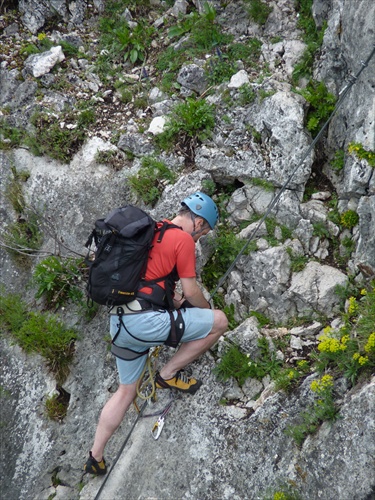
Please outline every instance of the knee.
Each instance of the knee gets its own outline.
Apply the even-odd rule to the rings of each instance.
[[[214,313],[214,321],[213,330],[220,336],[226,332],[228,328],[228,320],[224,312],[220,310],[215,310]]]

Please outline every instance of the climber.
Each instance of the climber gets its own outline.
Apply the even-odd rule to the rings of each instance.
[[[112,338],[116,335],[116,345],[141,354],[146,348],[163,344],[168,339],[171,328],[171,316],[183,330],[180,347],[174,355],[155,376],[155,384],[157,389],[173,389],[192,394],[202,385],[202,381],[187,375],[183,368],[204,353],[217,342],[227,329],[228,323],[225,313],[217,309],[211,309],[211,305],[205,298],[196,281],[196,270],[195,243],[215,227],[218,220],[218,208],[210,197],[198,191],[182,200],[181,209],[173,220],[167,222],[176,226],[166,231],[161,242],[152,246],[148,261],[145,280],[154,280],[161,277],[168,276],[164,282],[158,282],[156,287],[145,287],[141,289],[136,299],[120,308],[123,312],[120,318],[116,306],[110,316],[110,331]],[[86,472],[98,475],[106,475],[107,469],[103,455],[106,444],[121,423],[126,412],[136,396],[137,383],[142,373],[147,357],[142,355],[131,360],[116,358],[120,384],[117,390],[104,406],[100,416],[93,445],[84,468]],[[152,299],[155,292],[160,298],[160,288],[165,290],[172,285],[173,312],[166,302],[164,307],[156,306]],[[174,288],[179,279],[183,294],[177,293]]]

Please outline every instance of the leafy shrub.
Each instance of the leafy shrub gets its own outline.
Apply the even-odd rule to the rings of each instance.
[[[349,297],[347,304],[347,310],[344,316],[345,324],[342,328],[336,330],[330,327],[325,327],[323,335],[319,338],[318,351],[314,356],[317,370],[321,373],[329,368],[340,371],[353,385],[362,373],[364,375],[371,373],[375,366],[375,350],[371,347],[375,337],[374,329],[375,319],[375,290],[374,285],[368,290],[362,288],[360,300],[353,296]]]
[[[85,131],[83,127],[87,124],[88,117],[93,115],[84,113],[82,120],[77,122],[74,115],[58,119],[54,116],[43,113],[37,113],[31,118],[31,122],[36,129],[35,134],[27,139],[27,143],[30,148],[32,153],[37,156],[47,155],[64,163],[68,163],[84,142],[85,136]],[[76,127],[69,129],[65,127],[61,129],[60,122],[67,121]]]
[[[239,93],[239,103],[241,106],[245,106],[252,103],[255,99],[256,95],[252,88],[249,84],[245,84],[240,87],[238,91]]]
[[[5,119],[0,119],[0,150],[4,150],[13,148],[17,147],[21,144],[25,134],[25,131],[19,128],[13,127],[9,125]]]
[[[258,62],[261,51],[262,42],[256,38],[250,38],[246,40],[246,43],[233,43],[228,46],[227,51],[228,58],[233,61],[242,60],[246,64],[252,66]]]
[[[218,57],[211,57],[208,61],[205,67],[205,73],[209,84],[213,85],[217,85],[225,81],[229,81],[232,76],[236,73],[237,69],[235,63],[229,60],[225,54],[222,54]]]
[[[264,25],[268,19],[269,15],[272,11],[272,8],[261,0],[247,0],[248,5],[249,3],[248,11],[250,18],[255,22],[260,25]]]
[[[30,212],[26,212],[24,216],[20,217],[14,222],[7,226],[3,234],[3,239],[7,250],[9,254],[20,262],[26,263],[27,257],[34,254],[41,247],[43,240],[43,236],[39,228],[39,217],[34,213]]]
[[[286,367],[282,368],[276,376],[275,381],[275,390],[283,390],[289,392],[296,387],[297,383],[310,372],[311,368],[307,360],[298,360],[295,367]]]
[[[295,67],[292,76],[292,80],[294,84],[297,84],[300,78],[305,77],[311,77],[312,73],[315,54],[321,46],[324,34],[327,25],[325,22],[321,29],[317,29],[312,13],[312,8],[313,0],[295,0],[295,6],[299,15],[298,20],[298,27],[302,30],[303,34],[302,37],[307,46],[300,60]]]
[[[19,295],[12,294],[6,295],[1,292],[0,299],[0,323],[3,329],[6,329],[17,341],[20,346],[27,352],[37,352],[46,358],[48,366],[54,374],[58,382],[61,383],[65,380],[69,372],[69,365],[72,360],[74,349],[74,343],[77,338],[76,332],[72,328],[67,328],[56,318],[47,314],[32,312],[28,312],[28,308]]]
[[[365,159],[371,167],[375,167],[375,152],[366,150],[360,143],[350,143],[348,146],[348,153],[353,154],[358,157],[357,158],[361,159]]]
[[[340,218],[341,225],[348,229],[351,229],[357,225],[359,221],[359,215],[353,210],[348,210],[341,214],[341,220]]]
[[[137,174],[129,177],[128,181],[131,186],[144,202],[153,205],[158,201],[165,187],[166,183],[174,183],[176,179],[176,175],[162,162],[152,157],[142,157],[142,165]]]
[[[216,366],[213,371],[219,379],[225,381],[232,377],[236,379],[241,387],[247,378],[253,378],[260,379],[269,374],[273,379],[279,373],[282,362],[276,358],[275,352],[271,351],[268,342],[266,338],[262,337],[258,339],[258,344],[260,355],[255,359],[251,359],[250,355],[243,353],[237,344],[231,344],[223,355],[220,361]]]
[[[339,171],[343,170],[345,162],[345,154],[344,150],[337,150],[335,153],[333,158],[330,163],[331,166],[334,170]]]
[[[290,258],[291,262],[291,271],[294,272],[300,272],[305,268],[309,258],[303,255],[294,254],[292,249],[289,246],[286,250]]]
[[[205,286],[209,289],[213,289],[220,278],[227,270],[245,244],[244,240],[238,238],[231,228],[220,224],[214,237],[208,237],[212,250],[212,255],[204,267],[202,273],[202,280]],[[248,248],[244,254],[249,254],[251,250],[255,250],[256,245]]]
[[[222,33],[220,27],[216,22],[216,12],[213,6],[208,2],[203,3],[203,11],[200,15],[195,12],[190,13],[179,21],[176,26],[172,27],[169,31],[169,37],[173,38],[183,36],[189,33],[190,35],[191,43],[195,48],[195,55],[210,50],[210,49],[230,42],[233,38],[233,36]]]
[[[314,434],[322,422],[327,421],[335,421],[338,417],[338,409],[334,402],[333,391],[334,386],[333,381],[333,377],[329,375],[324,375],[321,379],[313,381],[310,386],[311,391],[315,393],[318,398],[306,411],[302,413],[301,417],[303,421],[301,424],[287,427],[286,434],[290,435],[296,442],[300,446],[308,434]]]
[[[237,345],[231,345],[223,355],[220,361],[213,370],[218,379],[225,382],[232,377],[237,380],[240,386],[242,386],[247,378],[250,377],[250,372],[248,364],[249,360],[247,356],[240,349]]]
[[[112,4],[107,5],[105,12],[100,20],[99,27],[101,33],[100,42],[101,51],[97,63],[97,68],[100,73],[104,73],[107,66],[112,69],[113,65],[125,63],[127,61],[133,64],[144,61],[151,44],[152,39],[155,33],[155,28],[140,17],[136,19],[138,24],[130,29],[128,22],[122,14],[124,7],[120,3]]]
[[[82,279],[82,274],[84,263],[82,259],[64,258],[56,256],[50,256],[39,263],[35,268],[33,275],[33,281],[38,288],[36,294],[37,298],[45,297],[48,307],[59,307],[66,304],[70,300],[77,303],[81,302],[84,295],[80,287]]]
[[[315,136],[323,124],[329,117],[334,109],[336,101],[336,97],[332,94],[328,92],[324,82],[319,82],[312,80],[310,80],[305,89],[300,90],[299,93],[309,102],[310,106],[307,115],[307,129]]]
[[[215,123],[214,114],[214,107],[203,100],[188,98],[185,102],[177,104],[172,110],[171,115],[167,121],[163,132],[156,136],[156,141],[161,148],[168,149],[178,141],[183,143],[187,139],[201,141],[209,137],[213,128]]]
[[[66,416],[68,408],[69,401],[64,394],[58,393],[60,394],[55,394],[48,398],[46,400],[45,404],[47,415],[51,420],[55,420],[61,422]]]

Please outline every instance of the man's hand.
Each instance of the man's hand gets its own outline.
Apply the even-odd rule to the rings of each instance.
[[[199,287],[195,278],[182,278],[180,279],[182,287],[184,299],[190,304],[190,307],[207,308],[211,308],[210,304],[205,298],[200,288]],[[180,307],[183,307],[181,303]]]

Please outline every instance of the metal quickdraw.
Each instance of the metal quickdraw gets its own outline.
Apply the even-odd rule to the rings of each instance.
[[[163,412],[155,423],[151,431],[152,435],[156,441],[159,438],[165,423],[165,418],[172,406],[173,401],[170,401],[168,405],[166,407]]]

